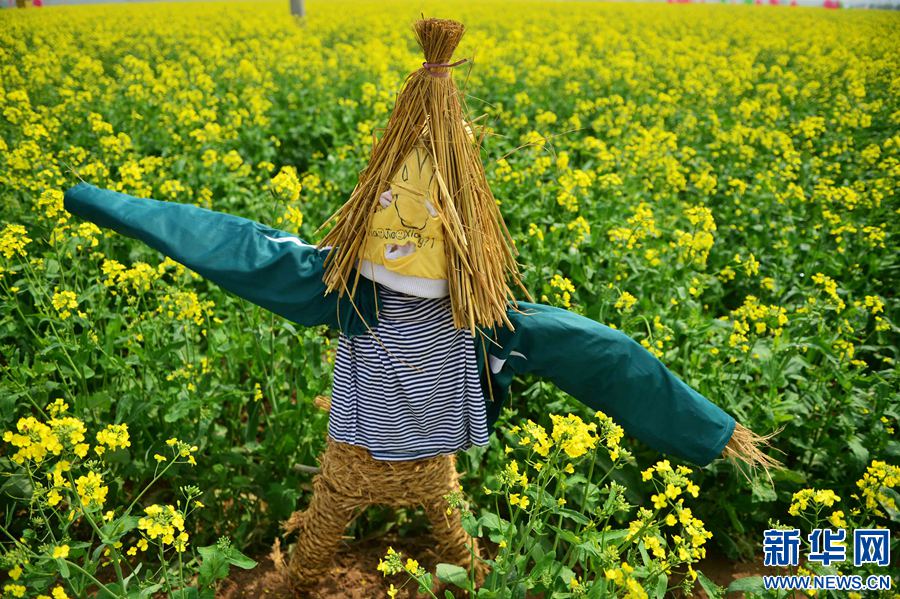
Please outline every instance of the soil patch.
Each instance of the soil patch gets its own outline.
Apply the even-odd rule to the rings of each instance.
[[[421,599],[424,595],[418,594],[414,584],[408,583],[401,588],[402,576],[385,577],[376,568],[389,546],[408,557],[418,560],[423,567],[433,573],[439,560],[433,550],[434,542],[429,535],[401,538],[393,532],[380,538],[361,541],[346,541],[335,556],[328,574],[317,587],[304,594],[295,594],[275,570],[271,557],[267,555],[256,557],[259,564],[255,569],[248,571],[232,568],[230,577],[220,587],[217,596],[226,599],[255,599],[259,598],[284,599],[306,598],[313,599],[370,599],[386,597],[392,582],[399,590],[397,597],[401,599]],[[763,565],[761,555],[757,560],[734,562],[720,554],[710,552],[709,556],[695,566],[718,585],[726,587],[735,579],[778,573]],[[458,598],[466,597],[467,593],[454,587],[447,587],[436,582],[433,592],[443,599],[445,589]],[[690,596],[701,599],[709,599],[698,583]],[[484,553],[495,555],[495,547],[487,547]],[[685,596],[677,591],[671,595],[678,597]],[[739,593],[729,597],[740,597]]]
[[[357,542],[349,541],[344,543],[334,558],[328,574],[317,587],[304,594],[295,594],[275,569],[271,557],[267,555],[256,557],[259,565],[252,570],[246,571],[232,568],[230,576],[222,585],[216,595],[225,599],[292,598],[305,597],[311,599],[369,599],[386,597],[392,582],[398,590],[397,599],[421,598],[413,582],[401,587],[404,576],[400,575],[385,577],[376,568],[390,546],[407,557],[415,559],[427,570],[433,573],[439,560],[433,549],[435,544],[430,535],[402,538],[394,534],[387,534],[381,538]],[[437,582],[432,590],[442,598],[445,587]],[[454,588],[450,589],[457,598],[467,597],[467,592]]]

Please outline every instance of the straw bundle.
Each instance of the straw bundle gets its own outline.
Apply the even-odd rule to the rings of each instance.
[[[508,299],[517,306],[510,284],[520,287],[527,298],[532,301],[522,282],[515,258],[518,253],[487,182],[480,156],[480,138],[471,139],[468,134],[465,103],[451,76],[449,62],[464,32],[464,26],[456,21],[432,18],[419,20],[412,26],[427,61],[407,77],[381,139],[375,144],[371,157],[348,201],[323,223],[320,230],[333,223],[333,227],[319,243],[319,247],[334,246],[325,262],[326,294],[336,289],[341,297],[345,292],[354,297],[359,277],[358,261],[364,248],[372,216],[379,206],[378,197],[390,187],[390,180],[419,139],[423,137],[433,163],[440,195],[432,200],[444,230],[448,285],[456,328],[468,328],[474,337],[477,326],[490,327],[501,325],[514,329],[506,314]],[[356,274],[348,290],[348,279],[355,268]]]
[[[733,433],[722,453],[722,457],[727,459],[737,466],[741,463],[746,464],[753,472],[760,466],[771,482],[770,469],[784,469],[783,463],[767,455],[762,449],[770,446],[769,439],[778,434],[782,429],[773,432],[763,436],[757,434],[737,422]]]

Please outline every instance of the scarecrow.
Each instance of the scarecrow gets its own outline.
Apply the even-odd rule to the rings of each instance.
[[[326,325],[339,334],[332,395],[317,402],[330,411],[326,444],[308,508],[294,513],[283,525],[286,534],[298,535],[287,564],[276,540],[275,561],[299,588],[313,584],[327,569],[348,524],[369,505],[423,506],[432,524],[437,552],[444,561],[475,566],[479,581],[485,573],[478,546],[461,527],[459,512],[447,513],[444,495],[459,488],[455,452],[486,443],[516,375],[533,374],[546,378],[589,407],[606,412],[629,433],[657,450],[702,466],[721,456],[768,469],[779,464],[762,451],[771,435],[759,437],[677,377],[641,345],[623,333],[575,313],[533,302],[522,283],[513,243],[488,184],[480,158],[480,140],[450,73],[463,61],[451,62],[465,27],[454,21],[422,18],[413,27],[426,62],[408,76],[381,138],[349,199],[320,228],[332,227],[317,245],[257,222],[191,205],[136,197],[81,182],[64,193],[65,208],[72,213],[140,240],[233,293],[303,326]],[[529,301],[516,300],[516,287]]]

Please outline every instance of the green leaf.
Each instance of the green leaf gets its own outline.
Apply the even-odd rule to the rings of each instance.
[[[0,487],[0,493],[7,495],[14,499],[25,501],[29,501],[33,493],[33,486],[28,476],[21,473],[14,473]]]
[[[108,392],[104,391],[98,391],[88,396],[85,402],[86,407],[93,410],[106,411],[112,406],[112,399]]]
[[[595,532],[590,533],[591,538],[577,545],[576,544],[576,549],[583,552],[588,555],[595,557],[601,557],[602,553],[594,545],[599,544],[599,535]]]
[[[479,523],[477,518],[470,512],[466,512],[462,514],[461,520],[461,524],[464,530],[472,537],[480,537]]]
[[[738,533],[743,533],[745,530],[740,518],[739,519],[734,508],[731,504],[727,502],[723,504],[720,504],[724,509],[729,518],[731,523]]]
[[[257,562],[242,553],[233,547],[231,547],[227,555],[227,560],[229,564],[234,565],[243,569],[248,570],[255,568],[258,564]]]
[[[547,553],[542,545],[540,541],[533,544],[530,549],[529,553],[533,559],[536,563],[542,559]]]
[[[667,575],[663,573],[660,576],[657,582],[655,590],[655,597],[658,599],[664,598],[666,592],[668,587],[668,579]]]
[[[69,579],[71,575],[68,565],[65,560],[61,558],[57,558],[56,560],[59,571],[61,576],[65,579]]]
[[[727,591],[728,593],[735,592],[758,593],[762,593],[766,590],[762,576],[751,576],[735,580],[728,586]]]
[[[511,533],[515,534],[515,529],[511,523],[501,518],[495,514],[486,513],[478,521],[489,530],[489,539],[497,544]]]
[[[582,514],[576,511],[569,509],[563,508],[559,508],[557,512],[565,517],[570,519],[582,525],[586,525],[591,521]]]
[[[548,525],[548,527],[557,532],[558,535],[565,541],[572,544],[577,544],[581,542],[581,539],[571,532],[567,530],[561,529],[553,525]]]
[[[772,356],[771,350],[767,341],[762,339],[758,339],[754,345],[752,349],[752,353],[758,354],[760,362],[764,362],[769,360]]]
[[[630,530],[628,529],[617,529],[609,531],[601,531],[597,534],[602,541],[601,545],[604,546],[614,541],[618,541],[624,539],[629,534]]]
[[[900,510],[897,510],[895,506],[900,504],[900,493],[898,493],[893,489],[887,487],[883,487],[878,499],[879,503],[887,513],[890,519],[894,522],[900,522]]]
[[[778,482],[788,482],[796,485],[800,485],[806,482],[806,476],[799,472],[785,468],[783,469],[776,470],[772,473],[773,479]]]
[[[601,599],[609,596],[606,587],[606,582],[599,578],[593,583],[585,599]]]
[[[225,557],[215,544],[211,546],[197,548],[203,558],[199,570],[199,577],[198,581],[201,586],[206,586],[211,584],[217,580],[227,578],[229,571],[229,564]]]
[[[127,592],[118,581],[105,583],[105,585],[108,590],[100,589],[93,595],[93,599],[120,599]]]
[[[160,583],[158,583],[142,589],[140,588],[133,589],[126,595],[130,599],[142,599],[148,597],[152,597],[156,591],[160,590],[164,586]]]
[[[468,589],[469,581],[467,570],[457,565],[444,563],[438,563],[436,570],[436,577],[442,582],[452,584],[462,589]]]
[[[182,419],[190,413],[195,408],[199,407],[199,402],[195,400],[176,400],[174,402],[164,416],[165,422],[170,423],[175,422]]]
[[[644,566],[649,566],[652,560],[651,560],[642,540],[638,545],[638,548],[644,562]]]
[[[574,571],[564,564],[562,564],[558,572],[557,576],[568,586],[571,580],[577,576]]]
[[[501,520],[499,516],[495,514],[491,513],[485,513],[479,520],[481,525],[482,525],[493,531],[501,531]]]
[[[861,443],[859,438],[854,436],[848,439],[847,443],[852,455],[855,459],[854,460],[858,466],[864,466],[868,463],[869,457],[869,450]]]
[[[428,591],[432,588],[433,584],[433,579],[431,573],[424,573],[418,581],[419,587],[419,591],[423,593]]]
[[[124,534],[136,528],[139,518],[135,516],[122,516],[122,517],[107,523],[100,529],[103,535],[112,540],[116,541],[121,538]]]
[[[706,593],[710,599],[716,599],[724,596],[723,589],[706,576],[703,572],[699,571],[697,573],[697,580],[700,584],[701,587]]]
[[[754,502],[773,502],[777,500],[777,495],[773,487],[768,485],[758,477],[754,477],[751,483],[751,497]]]
[[[539,559],[535,560],[535,565],[529,574],[529,578],[538,582],[544,574],[545,570],[548,570],[556,561],[556,556],[553,552],[548,552]]]

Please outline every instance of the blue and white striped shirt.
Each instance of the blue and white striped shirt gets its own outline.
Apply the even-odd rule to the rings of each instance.
[[[424,298],[403,294],[375,282],[383,304],[372,332],[352,337],[341,334],[336,354],[328,433],[335,440],[367,448],[374,459],[391,461],[418,459],[454,453],[472,445],[488,445],[485,399],[481,388],[476,359],[474,339],[468,329],[458,329],[454,326],[449,296],[438,298]]]

